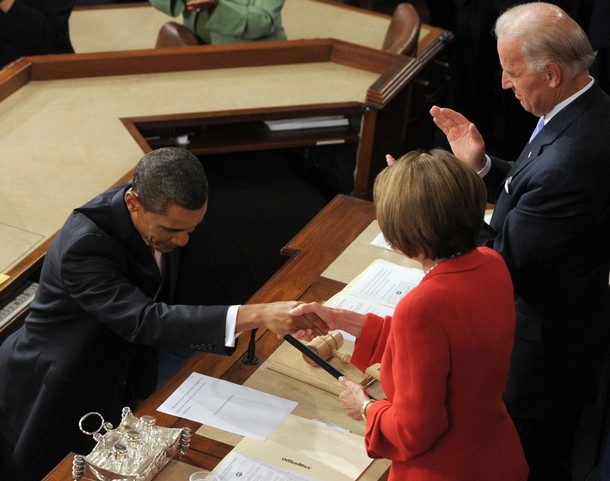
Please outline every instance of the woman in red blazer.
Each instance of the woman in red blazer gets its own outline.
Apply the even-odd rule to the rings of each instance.
[[[382,318],[372,314],[363,315],[345,310],[327,308],[315,303],[298,306],[292,312],[300,314],[314,312],[327,321],[331,329],[342,329],[358,337],[351,362],[362,370],[381,361],[381,384],[388,399],[373,401],[360,385],[348,379],[341,379],[346,388],[340,397],[343,410],[354,419],[363,419],[366,423],[365,443],[370,457],[392,459],[389,481],[525,481],[528,470],[518,436],[502,400],[509,369],[515,324],[513,289],[509,273],[501,257],[490,248],[475,248],[475,240],[483,221],[486,193],[482,180],[447,151],[438,149],[430,152],[411,152],[383,171],[376,180],[374,193],[378,222],[387,241],[396,249],[421,263],[425,273],[423,280],[400,301],[391,317]]]

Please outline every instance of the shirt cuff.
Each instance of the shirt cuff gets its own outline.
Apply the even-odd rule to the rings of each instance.
[[[485,155],[486,162],[484,167],[476,173],[482,178],[486,176],[484,175],[487,175],[491,169],[491,161],[490,157],[486,154]]]
[[[225,330],[225,347],[234,347],[237,337],[242,333],[237,333],[235,332],[237,320],[237,315],[240,305],[233,305],[229,306],[226,317]]]

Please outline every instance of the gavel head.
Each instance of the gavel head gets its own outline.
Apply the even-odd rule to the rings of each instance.
[[[336,351],[343,345],[344,340],[340,331],[332,331],[323,336],[318,336],[305,345],[315,352],[319,356],[325,360],[331,359]],[[317,367],[317,364],[305,355],[303,355],[304,360],[309,364]]]

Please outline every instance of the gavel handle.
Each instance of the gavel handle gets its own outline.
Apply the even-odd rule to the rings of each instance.
[[[346,352],[342,352],[338,350],[334,350],[333,352],[333,356],[340,360],[343,364],[347,364],[350,362],[351,358],[351,354]]]

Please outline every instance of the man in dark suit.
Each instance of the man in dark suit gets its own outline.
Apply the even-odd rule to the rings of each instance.
[[[445,134],[456,156],[480,173],[486,182],[489,199],[495,206],[486,242],[502,254],[511,272],[515,290],[517,321],[511,369],[504,399],[519,432],[530,467],[530,480],[571,480],[568,462],[581,411],[595,401],[603,351],[608,348],[607,335],[610,249],[610,99],[589,75],[588,70],[595,56],[585,33],[562,9],[550,4],[539,2],[514,7],[500,16],[496,23],[497,48],[503,71],[501,87],[512,90],[524,109],[540,118],[542,129],[530,141],[514,163],[485,156],[485,145],[477,128],[458,112],[434,106],[430,111],[435,122]]]
[[[2,481],[38,481],[70,451],[88,454],[93,441],[78,430],[78,420],[88,412],[98,412],[107,420],[115,423],[124,405],[135,408],[136,401],[150,395],[156,386],[155,347],[184,347],[221,354],[233,353],[237,333],[263,326],[280,335],[290,332],[309,339],[328,330],[322,321],[291,317],[287,312],[299,303],[290,301],[267,304],[234,306],[203,306],[171,305],[178,272],[178,248],[187,244],[190,234],[202,220],[206,212],[208,193],[206,174],[199,160],[185,149],[165,148],[146,154],[136,167],[132,184],[112,188],[73,212],[48,249],[42,269],[38,290],[24,325],[0,346],[0,452],[5,472],[0,474]]]

